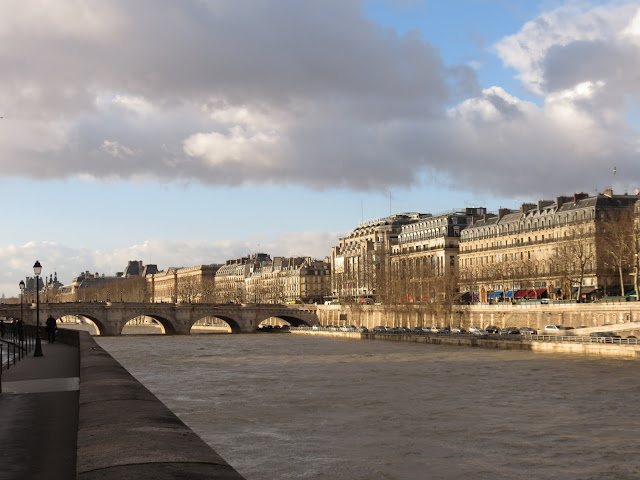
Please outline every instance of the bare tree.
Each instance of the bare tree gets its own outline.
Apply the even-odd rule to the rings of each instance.
[[[144,277],[137,276],[133,276],[122,280],[120,280],[123,293],[123,300],[131,302],[148,302],[150,297],[148,290],[148,285]]]
[[[197,279],[193,277],[179,277],[177,281],[177,296],[178,300],[184,302],[188,303],[196,301],[198,299],[201,292],[200,285]]]
[[[592,237],[590,238],[583,234],[583,229],[577,229],[573,238],[568,240],[558,247],[552,258],[552,262],[555,267],[555,274],[560,278],[563,285],[569,284],[577,286],[576,299],[581,302],[582,291],[582,287],[586,274],[592,272],[594,268],[595,254],[594,242]]]
[[[203,277],[202,282],[200,286],[200,291],[202,302],[206,303],[210,303],[218,301],[214,278],[210,277]]]
[[[597,239],[598,249],[603,252],[601,265],[605,270],[610,269],[616,272],[619,278],[620,291],[620,295],[624,296],[625,292],[624,279],[633,265],[635,252],[634,239],[635,215],[632,207],[621,210],[610,210],[603,213],[602,221],[598,223],[597,232]]]

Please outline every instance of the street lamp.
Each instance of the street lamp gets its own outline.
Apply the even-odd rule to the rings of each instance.
[[[640,293],[638,290],[639,285],[638,284],[638,279],[639,261],[638,263],[639,257],[639,252],[635,252],[634,255],[634,284],[635,294],[636,300],[640,300]]]
[[[40,332],[39,311],[39,276],[41,273],[42,267],[39,261],[36,261],[33,267],[36,278],[35,288],[36,290],[36,344],[35,346],[34,357],[39,357],[43,355],[41,344]]]
[[[20,292],[20,308],[21,306],[20,320],[23,321],[23,298],[25,287],[25,283],[22,279],[19,284]]]

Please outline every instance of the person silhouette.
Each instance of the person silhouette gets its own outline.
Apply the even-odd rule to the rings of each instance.
[[[57,327],[55,318],[51,316],[49,316],[46,321],[46,329],[48,337],[48,341],[49,343],[53,343],[55,342],[55,338]]]
[[[24,324],[22,319],[18,319],[15,323],[15,327],[17,336],[17,340],[20,342],[24,342]]]

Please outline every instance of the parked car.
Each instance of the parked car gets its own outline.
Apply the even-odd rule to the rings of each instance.
[[[620,336],[615,334],[611,332],[592,332],[589,336],[592,338],[596,338],[601,342],[605,342],[609,341],[610,342],[614,339],[619,338],[617,339],[621,338]],[[612,340],[607,340],[610,339]]]
[[[564,330],[564,327],[561,325],[545,325],[544,330],[546,332],[556,332]]]
[[[423,332],[422,328],[420,327],[412,327],[410,331],[411,331],[412,334],[422,334]]]
[[[451,327],[450,332],[453,333],[464,333],[465,331],[464,329],[460,327],[454,326],[455,327]]]
[[[431,332],[434,333],[448,333],[448,329],[442,327],[432,326],[431,328]]]
[[[322,325],[318,324],[314,324],[312,327],[312,330],[321,330],[323,329]]]
[[[520,334],[520,330],[518,328],[514,327],[505,327],[507,328],[500,329],[499,334],[502,335],[516,334]]]
[[[615,339],[616,338],[621,338],[621,336],[616,334],[612,332],[592,332],[589,336],[593,338],[595,337],[604,339],[609,338]]]
[[[368,333],[368,328],[364,326],[359,326],[357,330],[361,333]]]
[[[501,331],[500,330],[498,327],[494,326],[489,326],[485,328],[486,332],[487,332],[490,334],[497,334]]]
[[[373,333],[384,333],[386,332],[386,328],[383,326],[375,326],[373,329]]]
[[[481,330],[479,327],[475,326],[470,326],[469,328],[469,332],[471,333],[475,333],[476,331]]]
[[[535,335],[536,333],[537,332],[533,329],[529,327],[522,327],[519,329],[521,335]]]
[[[485,336],[489,334],[486,330],[478,328],[472,332],[474,335],[479,336]]]

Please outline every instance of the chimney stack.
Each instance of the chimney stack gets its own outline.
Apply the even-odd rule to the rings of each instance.
[[[573,200],[574,205],[578,203],[581,200],[588,197],[588,194],[583,192],[579,193],[574,193]]]

